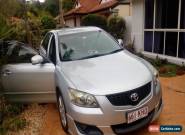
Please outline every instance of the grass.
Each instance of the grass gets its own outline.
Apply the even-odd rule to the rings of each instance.
[[[9,117],[7,118],[6,118],[0,126],[0,133],[1,131],[2,135],[6,135],[7,132],[10,131],[16,132],[20,130],[21,129],[25,128],[27,124],[27,121],[25,119],[18,117]]]
[[[5,102],[4,98],[2,97],[0,97],[0,112],[1,116],[0,121],[0,135],[6,135],[8,131],[11,131],[16,132],[26,127],[27,123],[27,121],[23,118],[20,117],[20,115],[23,111],[25,107],[23,106],[25,105],[19,104],[12,104]]]

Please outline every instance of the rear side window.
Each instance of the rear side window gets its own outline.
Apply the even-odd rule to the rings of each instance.
[[[51,37],[51,33],[47,33],[42,43],[43,48],[46,50],[46,53],[48,48],[50,37]]]

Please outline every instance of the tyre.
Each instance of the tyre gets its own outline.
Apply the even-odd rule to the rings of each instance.
[[[57,92],[57,104],[59,112],[59,113],[61,124],[65,132],[68,132],[68,124],[67,119],[66,110],[63,98],[62,94],[58,91]]]

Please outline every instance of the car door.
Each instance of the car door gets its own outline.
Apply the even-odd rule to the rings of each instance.
[[[41,103],[50,102],[55,102],[55,89],[54,74],[55,68],[54,64],[47,62],[46,62],[42,64],[33,65],[31,62],[31,58],[38,53],[32,49],[28,47],[21,45],[13,45],[9,47],[9,49],[7,55],[8,60],[8,64],[3,67],[1,73],[2,86],[3,86],[5,95],[10,101],[19,102],[37,102]]]

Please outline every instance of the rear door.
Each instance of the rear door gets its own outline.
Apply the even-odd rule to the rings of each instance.
[[[14,45],[9,48],[8,53],[8,64],[3,67],[1,72],[2,84],[4,91],[5,96],[11,101],[18,102],[40,102],[38,103],[54,102],[55,100],[55,91],[54,74],[55,68],[54,64],[47,62],[42,64],[32,65],[31,60],[31,59],[34,55],[38,54],[37,52],[30,48],[22,45]]]

